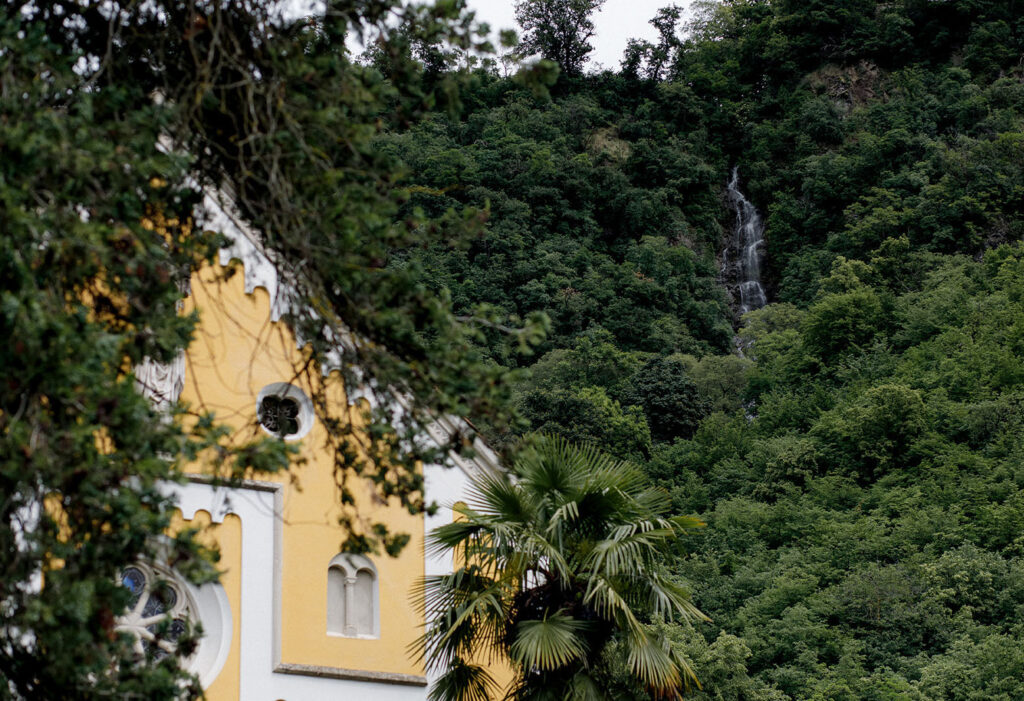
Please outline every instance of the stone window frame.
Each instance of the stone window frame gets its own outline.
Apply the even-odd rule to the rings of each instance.
[[[327,616],[325,622],[328,635],[337,637],[371,639],[380,639],[380,626],[379,577],[376,567],[367,557],[355,554],[341,553],[332,558],[327,569],[328,582],[327,591]],[[357,602],[357,579],[360,572],[368,572],[371,578],[371,599],[370,632],[358,632],[355,612],[364,602]],[[339,606],[343,620],[340,631],[335,620],[338,616]],[[343,577],[341,581],[342,599],[338,598],[338,576]]]
[[[312,402],[308,396],[299,388],[289,382],[275,382],[267,385],[260,390],[257,396],[256,407],[256,414],[262,430],[269,435],[275,436],[289,442],[300,440],[306,436],[311,430],[315,421],[315,414]],[[298,414],[296,418],[298,425],[298,431],[285,435],[269,430],[262,422],[260,414],[263,401],[269,397],[292,400],[298,405]]]

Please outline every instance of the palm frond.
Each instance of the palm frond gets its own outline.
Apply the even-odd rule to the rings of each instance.
[[[659,569],[664,553],[665,544],[678,536],[671,520],[659,519],[643,520],[621,525],[613,529],[611,533],[606,539],[594,544],[585,561],[585,567],[608,578],[628,574],[640,580],[650,572],[655,572]]]
[[[577,520],[580,514],[579,503],[575,500],[565,502],[560,506],[551,514],[547,528],[548,533],[561,526],[565,522],[569,522]]]
[[[559,611],[540,620],[524,620],[517,623],[514,629],[514,639],[509,650],[511,658],[525,669],[548,671],[558,669],[573,661],[583,659],[587,651],[585,643],[579,636],[586,626],[583,622],[575,620]]]
[[[521,485],[531,494],[553,496],[570,494],[579,482],[579,475],[584,470],[589,457],[586,449],[575,450],[564,438],[541,434],[517,457],[513,466]]]
[[[462,546],[468,541],[486,531],[486,524],[475,520],[460,520],[438,526],[429,533],[426,539],[425,552],[428,556],[433,557],[443,555]]]
[[[681,672],[684,689],[688,692],[694,685],[699,689],[703,688],[690,662],[681,651],[674,646],[669,646],[669,653],[677,667]]]
[[[468,504],[481,514],[500,517],[505,523],[528,523],[533,518],[536,506],[524,497],[523,491],[514,483],[506,473],[482,473],[471,477],[470,480],[473,496],[468,500]]]
[[[672,501],[671,496],[667,490],[659,487],[655,488],[649,487],[642,490],[636,497],[636,501],[639,507],[646,513],[660,517],[670,512],[672,508]]]
[[[599,683],[588,673],[584,670],[577,673],[572,677],[568,684],[563,697],[563,701],[606,701],[607,697]]]
[[[617,529],[610,538],[601,541],[594,546],[586,563],[587,568],[608,577],[614,577],[626,573],[641,575],[648,569],[647,565],[652,559],[659,541],[672,536],[672,531],[663,529],[644,530],[634,525]]]
[[[606,620],[614,621],[629,632],[642,632],[642,627],[626,597],[615,588],[610,580],[602,576],[595,576],[590,579],[584,599],[584,604],[589,605],[601,616]]]
[[[615,459],[591,446],[577,447],[558,437],[537,435],[517,454],[512,474],[488,473],[471,478],[472,496],[455,510],[463,519],[435,531],[429,538],[429,554],[453,556],[455,570],[449,575],[424,578],[414,594],[430,622],[415,647],[430,669],[465,666],[464,660],[496,659],[508,654],[520,672],[508,690],[509,698],[599,699],[603,692],[591,675],[609,638],[623,640],[631,671],[650,691],[677,697],[680,685],[696,680],[687,660],[662,639],[653,639],[642,622],[646,617],[707,619],[692,603],[685,587],[669,578],[664,563],[666,545],[687,531],[704,525],[694,517],[671,516],[671,501],[664,490],[650,488],[638,467]],[[449,672],[452,690],[467,668]],[[570,615],[581,606],[588,610],[584,621]]]
[[[529,560],[535,565],[540,565],[532,569],[547,570],[560,579],[566,580],[571,578],[571,566],[566,560],[562,550],[557,544],[550,541],[541,534],[533,533],[525,533],[521,540],[521,547],[517,554],[520,559]],[[529,569],[521,566],[522,570]]]
[[[681,672],[664,641],[654,638],[642,630],[630,634],[627,638],[627,660],[631,673],[646,687],[661,694],[668,693],[678,689],[683,683]]]
[[[501,583],[483,572],[480,568],[472,565],[467,567],[459,568],[448,574],[426,576],[417,580],[411,588],[411,595],[414,605],[429,617],[445,609],[464,605],[467,601],[489,591],[500,591]]]
[[[595,461],[592,470],[587,473],[584,490],[591,493],[606,491],[614,491],[633,498],[641,494],[647,484],[645,474],[633,463],[625,461],[614,461],[606,456],[602,461]]]
[[[498,645],[497,631],[504,627],[508,608],[504,595],[505,589],[502,582],[478,575],[472,567],[445,575],[424,578],[414,589],[414,595],[425,612],[428,623],[423,634],[410,645],[409,650],[417,659],[426,661],[430,669],[442,668],[458,656],[476,652],[481,648]]]
[[[489,701],[492,697],[492,691],[497,689],[498,685],[494,679],[483,666],[469,663],[461,658],[455,658],[446,672],[434,682],[428,696],[429,701]]]
[[[705,527],[707,524],[697,517],[684,515],[678,515],[670,518],[669,520],[681,531],[687,531]]]
[[[688,591],[685,587],[669,580],[657,573],[653,573],[645,579],[645,583],[649,590],[649,596],[648,605],[653,614],[670,618],[677,613],[687,620],[694,619],[709,621],[712,620],[697,608],[692,602]]]

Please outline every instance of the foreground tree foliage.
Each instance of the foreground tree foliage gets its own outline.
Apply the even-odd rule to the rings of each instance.
[[[178,478],[183,463],[214,455],[216,475],[229,479],[287,466],[291,454],[279,440],[256,441],[257,431],[228,435],[202,407],[172,407],[170,418],[156,411],[135,389],[132,368],[147,358],[168,363],[188,344],[198,319],[178,313],[184,284],[224,241],[207,230],[204,197],[229,192],[232,207],[261,234],[263,245],[297,295],[287,319],[308,344],[309,372],[318,375],[346,338],[336,380],[381,394],[363,454],[389,461],[394,470],[376,471],[353,450],[350,427],[325,414],[341,482],[355,473],[374,479],[383,498],[394,496],[414,512],[423,507],[416,461],[431,454],[410,438],[431,415],[479,413],[500,419],[505,370],[482,362],[469,341],[490,316],[454,318],[444,297],[426,290],[415,265],[388,266],[394,248],[426,243],[443,230],[450,241],[475,226],[472,211],[433,221],[413,213],[399,218],[396,212],[409,195],[398,182],[398,163],[370,146],[386,121],[399,130],[452,94],[456,76],[426,88],[418,65],[380,29],[390,16],[401,15],[405,31],[465,47],[477,44],[458,5],[402,9],[388,0],[332,2],[314,19],[288,20],[272,2],[222,1],[54,2],[5,2],[0,9],[0,334],[5,339],[0,357],[0,696],[18,698],[179,698],[199,694],[195,679],[184,679],[175,658],[137,659],[114,623],[130,599],[117,580],[118,569],[138,558],[161,559],[197,579],[212,577],[212,565],[188,532],[162,541],[173,507],[160,484]],[[342,46],[351,33],[362,33],[394,56],[391,80],[352,62]],[[362,538],[349,538],[349,548],[399,550],[405,539],[378,524],[360,523]],[[395,395],[405,398],[401,425],[395,415]],[[188,655],[195,635],[182,639],[178,652]]]
[[[523,699],[602,699],[609,672],[608,650],[611,645],[636,684],[660,696],[676,696],[696,678],[688,662],[650,621],[705,618],[690,602],[689,593],[665,570],[664,551],[701,521],[688,516],[668,516],[670,503],[665,492],[650,488],[640,470],[591,448],[581,448],[545,434],[532,437],[513,462],[511,474],[482,474],[474,479],[469,504],[456,506],[459,519],[432,532],[428,551],[452,555],[457,565],[453,574],[426,578],[421,589],[430,624],[419,646],[430,667],[444,671],[430,697],[436,699],[479,699],[496,684],[488,671],[489,662],[509,660],[515,674],[510,696]]]

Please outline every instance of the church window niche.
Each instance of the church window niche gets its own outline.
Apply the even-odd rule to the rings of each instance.
[[[224,588],[216,583],[208,583],[198,587],[191,585],[173,570],[157,563],[139,561],[122,569],[119,582],[130,592],[128,608],[115,622],[115,630],[132,636],[134,649],[139,656],[155,661],[177,652],[178,640],[187,632],[203,632],[198,645],[188,658],[179,659],[183,668],[197,675],[203,688],[207,688],[221,671],[229,652],[232,634],[232,621],[230,608]]]
[[[358,638],[379,638],[379,600],[377,572],[372,562],[364,556],[349,554],[340,554],[331,559],[328,570],[327,633],[333,635]]]
[[[260,424],[266,432],[288,441],[298,440],[308,434],[312,427],[314,416],[312,403],[303,391],[288,383],[279,382],[268,385],[259,392],[257,399],[257,415]]]

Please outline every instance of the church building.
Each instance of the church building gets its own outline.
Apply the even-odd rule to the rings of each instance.
[[[172,635],[189,621],[202,623],[204,635],[196,653],[184,663],[198,676],[210,701],[315,701],[330,699],[425,700],[430,679],[408,648],[422,633],[422,613],[414,606],[410,590],[422,576],[452,571],[451,559],[425,557],[424,533],[452,518],[452,505],[464,499],[469,476],[478,471],[498,469],[495,457],[478,439],[474,460],[451,456],[456,466],[424,465],[426,502],[440,505],[436,515],[410,515],[405,509],[373,499],[367,486],[364,500],[355,486],[359,511],[412,538],[398,557],[343,554],[344,530],[338,525],[341,508],[333,458],[325,446],[325,430],[314,413],[308,376],[298,371],[305,359],[290,326],[281,319],[289,292],[255,238],[230,212],[230,206],[207,197],[207,208],[217,214],[211,227],[233,240],[220,254],[220,267],[239,261],[241,271],[225,281],[218,266],[205,267],[192,276],[184,307],[199,312],[199,328],[190,348],[171,365],[147,363],[135,369],[140,389],[159,405],[180,400],[216,413],[217,420],[238,431],[266,431],[298,445],[303,463],[288,472],[246,481],[234,488],[215,487],[197,467],[186,484],[170,486],[178,498],[181,527],[196,527],[220,549],[220,582],[195,587],[161,564],[140,562],[122,571],[122,582],[135,594],[133,607],[119,621],[119,629],[136,635],[140,651],[154,642],[147,630],[157,615],[172,616]],[[360,400],[329,389],[330,414],[358,419]],[[440,419],[431,430],[441,446],[455,425]],[[170,584],[161,594],[153,585],[160,579]]]

